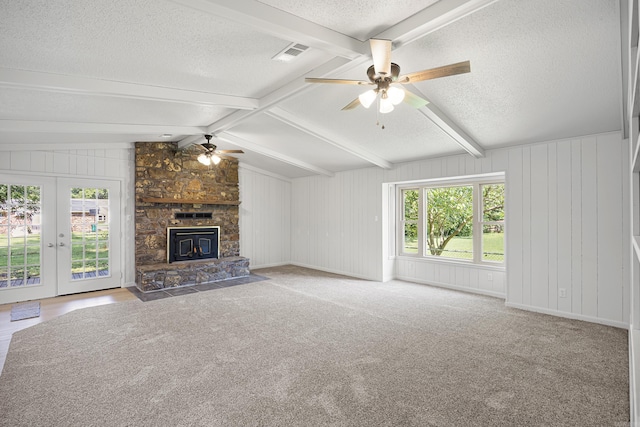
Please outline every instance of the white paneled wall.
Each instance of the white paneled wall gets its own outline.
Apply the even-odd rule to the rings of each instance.
[[[83,150],[27,151],[0,151],[0,172],[12,172],[30,175],[101,178],[120,181],[122,198],[121,208],[123,236],[121,251],[123,258],[124,284],[129,286],[134,284],[135,280],[134,235],[135,231],[134,216],[135,205],[134,200],[134,151],[132,147],[128,148]]]
[[[507,305],[625,327],[629,322],[628,255],[629,242],[628,217],[628,151],[618,132],[489,151],[485,158],[477,159],[463,155],[406,163],[386,171],[372,168],[339,173],[334,177],[311,177],[294,179],[292,189],[292,263],[375,280],[394,276],[507,297]],[[383,183],[480,174],[506,171],[507,263],[506,275],[500,271],[418,260],[396,259],[395,273],[388,274],[388,246],[383,241],[382,213],[386,208],[383,204]],[[558,297],[561,288],[567,297]]]
[[[240,200],[241,198],[239,225],[240,223],[240,251],[241,255],[250,259],[250,265],[252,269],[286,264],[290,263],[291,203],[291,182],[285,178],[278,177],[241,164],[239,170]]]
[[[509,150],[509,166],[507,174],[508,295],[507,304],[527,308],[625,327],[629,321],[629,259],[625,254],[630,246],[628,224],[628,150],[619,133],[612,133],[555,142]],[[562,289],[567,297],[558,297]]]
[[[320,176],[297,179],[293,181],[292,214],[292,233],[291,237],[292,259],[293,264],[374,280],[380,280],[382,276],[382,184],[384,175],[382,170],[377,168],[369,168],[340,173],[331,178]]]
[[[122,148],[120,149],[71,150],[41,151],[0,151],[0,169],[8,171],[14,171],[31,172],[40,174],[73,176],[115,178],[120,179],[129,178],[133,168],[132,159],[134,153],[132,148]]]
[[[450,262],[434,262],[422,259],[418,260],[405,257],[396,259],[396,278],[404,280],[450,288],[504,298],[506,286],[506,273],[504,269],[488,268],[481,266]]]

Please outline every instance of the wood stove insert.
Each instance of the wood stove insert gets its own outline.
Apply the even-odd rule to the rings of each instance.
[[[209,259],[219,259],[220,226],[199,226],[197,227],[167,227],[167,262],[170,263],[178,261],[183,261]]]

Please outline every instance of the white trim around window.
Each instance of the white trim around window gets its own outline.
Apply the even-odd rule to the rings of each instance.
[[[504,213],[505,209],[504,199],[501,207],[485,206],[483,190],[489,195],[494,196],[501,191],[504,198],[505,174],[493,174],[420,181],[396,184],[396,256],[407,257],[436,261],[481,265],[489,267],[504,268],[506,234]],[[455,203],[459,208],[452,212],[462,218],[458,223],[462,231],[456,231],[457,227],[450,228],[430,235],[428,231],[430,218],[438,218],[437,202],[442,206]],[[430,198],[434,198],[433,205],[429,205]],[[484,250],[484,244],[493,246]],[[499,186],[492,191],[492,184]],[[451,202],[446,201],[447,197],[452,197]],[[452,234],[454,238],[448,239]]]

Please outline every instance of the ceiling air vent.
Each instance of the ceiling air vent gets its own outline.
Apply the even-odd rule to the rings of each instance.
[[[290,62],[306,51],[310,47],[297,43],[292,43],[283,50],[273,57],[272,59],[285,62]]]

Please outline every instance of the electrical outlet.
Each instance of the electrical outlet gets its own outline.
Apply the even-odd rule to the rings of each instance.
[[[488,281],[492,281],[493,279],[492,273],[488,273],[487,275],[487,279]]]
[[[562,298],[566,298],[566,289],[564,288],[560,288],[558,289],[559,293],[559,297]]]

